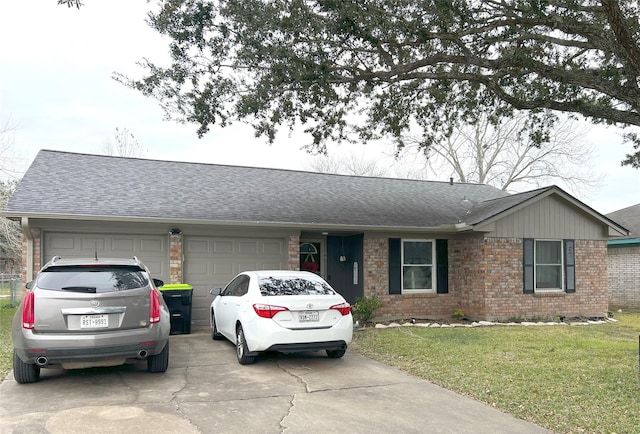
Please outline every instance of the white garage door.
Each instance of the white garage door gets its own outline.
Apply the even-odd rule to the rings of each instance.
[[[284,269],[287,265],[287,244],[285,239],[279,238],[264,239],[260,238],[192,237],[186,236],[183,241],[184,263],[184,282],[193,286],[192,321],[200,325],[205,325],[209,323],[208,309],[212,299],[209,293],[210,288],[223,287],[237,274],[243,271],[261,269]]]
[[[153,277],[169,282],[169,256],[167,246],[168,241],[167,236],[148,235],[86,234],[51,232],[45,232],[43,238],[43,264],[47,262],[54,256],[60,256],[64,258],[93,258],[97,251],[98,257],[108,257],[129,258],[136,256],[148,267]]]

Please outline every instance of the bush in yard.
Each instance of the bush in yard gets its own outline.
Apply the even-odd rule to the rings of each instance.
[[[382,307],[382,301],[375,295],[369,297],[356,297],[356,303],[352,307],[352,313],[354,320],[358,322],[361,325],[365,325],[368,320],[372,317],[374,312],[378,309]]]

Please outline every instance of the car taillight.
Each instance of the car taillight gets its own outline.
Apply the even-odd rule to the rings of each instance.
[[[349,315],[351,312],[351,307],[349,303],[346,302],[331,306],[330,309],[334,309],[339,311],[343,316]]]
[[[159,323],[161,314],[160,301],[160,294],[156,289],[152,289],[150,293],[150,324]]]
[[[34,315],[34,292],[27,292],[25,295],[22,306],[22,327],[26,329],[33,329],[35,320]]]
[[[284,311],[288,311],[289,309],[285,307],[279,306],[270,305],[262,304],[254,304],[253,307],[258,316],[265,318],[272,318],[278,313]]]

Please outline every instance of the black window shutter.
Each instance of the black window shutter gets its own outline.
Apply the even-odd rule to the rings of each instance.
[[[437,289],[437,293],[441,294],[448,293],[448,244],[446,239],[436,239],[436,257]]]
[[[530,293],[534,293],[534,239],[523,239],[523,292],[528,294]]]
[[[574,293],[576,289],[575,284],[575,240],[564,240],[564,263],[565,285],[565,291],[568,293]]]
[[[389,238],[389,268],[388,272],[389,278],[389,294],[401,294],[401,275],[402,271],[401,256],[401,239],[397,238]]]

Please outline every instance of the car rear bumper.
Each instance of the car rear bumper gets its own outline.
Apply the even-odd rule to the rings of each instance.
[[[14,339],[14,348],[18,356],[24,363],[35,364],[42,366],[63,364],[67,362],[96,362],[97,367],[101,361],[110,360],[116,360],[141,359],[160,353],[165,346],[169,338],[168,333],[162,333],[159,327],[154,327],[138,330],[130,330],[89,335],[85,336],[78,334],[36,333],[30,330],[23,329],[19,340]]]
[[[313,351],[344,348],[351,343],[353,331],[353,323],[350,315],[344,317],[331,327],[320,329],[285,329],[269,319],[260,318],[247,324],[242,324],[248,348],[251,353],[273,350],[284,351]]]
[[[335,350],[347,348],[347,342],[341,340],[341,341],[316,342],[300,343],[278,344],[273,345],[265,350],[267,351],[294,352],[305,351]]]

